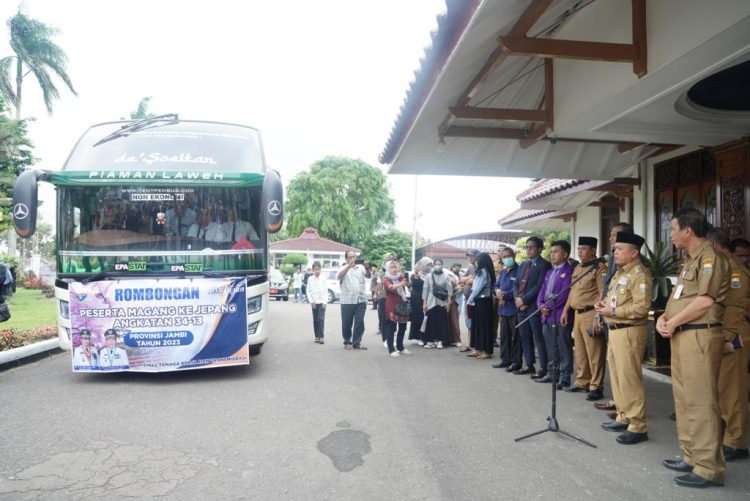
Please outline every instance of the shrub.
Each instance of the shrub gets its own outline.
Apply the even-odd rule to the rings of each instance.
[[[48,325],[33,329],[23,330],[17,330],[12,328],[0,330],[0,351],[6,350],[19,347],[36,342],[56,337],[57,335],[57,325]]]

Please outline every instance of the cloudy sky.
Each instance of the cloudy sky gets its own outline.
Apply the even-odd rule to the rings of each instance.
[[[46,113],[36,83],[29,77],[24,85],[23,117],[36,117],[29,130],[43,169],[59,170],[77,139],[92,124],[128,117],[144,96],[152,96],[152,113],[178,112],[182,118],[237,122],[262,129],[268,163],[288,181],[315,161],[329,154],[360,158],[388,172],[377,162],[416,68],[436,24],[435,17],[445,10],[444,0],[288,0],[284,1],[180,0],[130,0],[126,2],[107,0],[26,0],[23,5],[28,15],[61,30],[56,40],[69,56],[69,73],[78,93],[78,98],[63,90],[51,116]],[[498,178],[420,177],[417,195],[417,231],[434,241],[469,232],[498,230],[497,219],[517,207],[512,196],[528,184],[527,180],[504,181]],[[411,233],[414,221],[414,176],[388,176],[396,204],[397,228]],[[0,1],[0,18],[4,20],[14,15],[18,4],[10,0]],[[5,27],[0,32],[0,57],[11,54]],[[469,217],[467,199],[489,200]],[[446,193],[454,194],[455,204],[445,204]]]

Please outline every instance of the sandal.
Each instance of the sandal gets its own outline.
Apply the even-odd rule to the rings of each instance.
[[[466,355],[466,356],[471,357],[478,357],[479,355],[480,354],[476,351],[472,351],[472,352]]]
[[[486,353],[482,353],[481,355],[477,355],[476,358],[477,359],[491,359],[492,357],[493,356]]]

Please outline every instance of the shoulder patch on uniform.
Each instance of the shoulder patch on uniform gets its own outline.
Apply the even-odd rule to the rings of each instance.
[[[713,269],[713,265],[712,260],[707,262],[704,260],[702,264],[703,274],[708,274],[712,273]]]
[[[639,289],[641,293],[645,293],[646,291],[646,283],[640,283],[639,285]]]
[[[740,273],[732,273],[730,283],[731,288],[736,289],[740,289],[741,287],[741,278]]]

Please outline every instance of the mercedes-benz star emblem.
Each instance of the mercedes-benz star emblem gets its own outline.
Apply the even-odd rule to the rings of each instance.
[[[268,208],[267,209],[269,214],[273,216],[277,216],[281,214],[281,205],[279,201],[275,200],[273,200],[268,204]]]
[[[13,215],[15,219],[22,220],[27,218],[29,214],[29,210],[27,205],[22,203],[16,203],[13,210]]]

